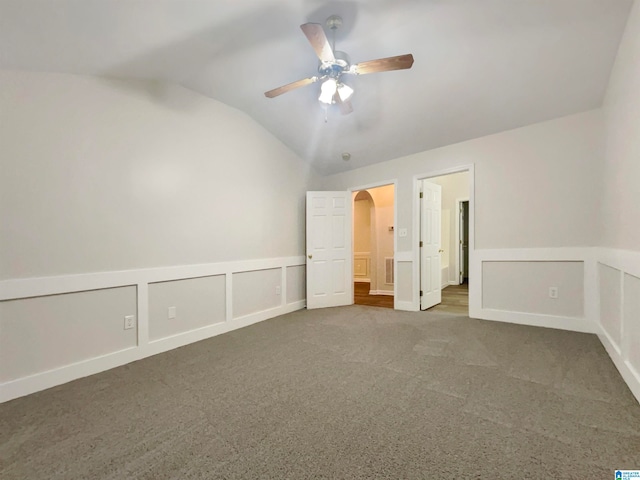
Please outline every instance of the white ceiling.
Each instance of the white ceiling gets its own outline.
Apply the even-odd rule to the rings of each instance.
[[[330,2],[305,0],[0,0],[0,68],[171,80],[244,111],[323,173],[337,172],[593,108],[600,106],[632,0],[367,0]],[[324,111],[317,100],[318,83],[270,100],[262,92],[316,74],[317,58],[298,26],[308,21],[322,23],[331,13],[343,16],[345,26],[336,34],[336,49],[348,52],[353,63],[412,52],[415,59],[413,69],[350,77],[355,112],[347,117],[330,110],[326,124]],[[347,164],[340,157],[346,150],[353,156]]]

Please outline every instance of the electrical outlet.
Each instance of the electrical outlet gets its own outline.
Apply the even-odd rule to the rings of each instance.
[[[175,319],[176,317],[176,307],[174,306],[170,306],[172,307],[168,307],[168,319]]]
[[[558,298],[558,287],[549,287],[549,298],[556,299]]]
[[[133,329],[135,325],[135,316],[133,315],[129,315],[124,317],[124,330]]]
[[[280,295],[281,293],[281,285],[280,287],[279,285],[275,287],[275,291],[276,295]]]

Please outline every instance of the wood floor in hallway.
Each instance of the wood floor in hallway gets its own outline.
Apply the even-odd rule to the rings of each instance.
[[[354,303],[358,305],[363,305],[390,308],[394,308],[394,295],[369,295],[370,284],[366,282],[354,282]]]
[[[442,303],[431,308],[429,311],[440,312],[468,315],[468,282],[461,285],[452,285],[448,286],[442,290]],[[393,308],[394,302],[394,297],[389,295],[369,295],[370,284],[365,282],[354,282],[354,303],[358,305],[363,305],[387,308]]]
[[[469,307],[469,298],[468,281],[461,285],[449,285],[442,290],[442,302],[435,306],[428,310],[430,311],[451,313],[468,315]]]

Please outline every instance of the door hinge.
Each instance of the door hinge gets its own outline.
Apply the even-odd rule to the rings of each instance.
[[[464,244],[463,243],[462,239],[461,241],[460,239],[460,245]]]
[[[419,247],[421,247],[422,249],[423,245],[423,241],[420,241],[419,243]]]
[[[419,295],[421,297],[423,296],[423,292],[421,289]]]
[[[420,198],[422,199],[423,197],[423,192],[420,192],[419,197]]]

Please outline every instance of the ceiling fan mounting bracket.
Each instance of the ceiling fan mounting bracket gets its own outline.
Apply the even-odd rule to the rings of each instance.
[[[336,15],[331,15],[331,16],[327,18],[325,25],[330,29],[335,31],[336,30],[342,26],[343,22],[342,18],[340,16]]]

